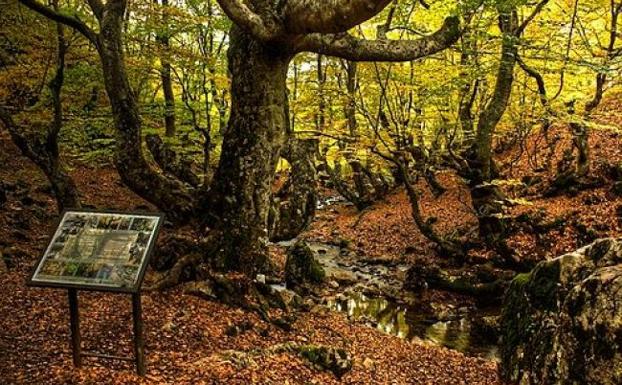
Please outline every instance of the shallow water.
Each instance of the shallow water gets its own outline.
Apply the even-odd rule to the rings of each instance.
[[[347,299],[329,300],[327,304],[331,309],[346,313],[350,316],[358,319],[362,318],[372,320],[379,330],[408,340],[419,339],[460,351],[471,356],[476,356],[491,360],[498,360],[498,347],[488,342],[481,336],[477,336],[471,329],[471,323],[468,318],[462,318],[450,321],[441,321],[431,320],[416,309],[400,306],[383,298],[370,298],[358,293],[349,295]]]
[[[337,299],[328,299],[326,304],[333,310],[343,312],[354,318],[370,320],[379,330],[408,340],[419,339],[438,345],[457,350],[471,356],[475,356],[498,361],[499,357],[498,347],[483,336],[478,335],[472,330],[470,318],[466,317],[448,321],[440,321],[430,314],[415,307],[407,307],[382,297],[369,297],[356,292],[351,292]],[[315,257],[325,270],[328,278],[337,274],[350,276],[353,280],[367,287],[373,286],[377,287],[401,285],[401,282],[396,282],[395,271],[390,270],[406,270],[408,265],[397,265],[390,268],[380,265],[367,265],[358,263],[356,258],[347,262],[342,255],[340,247],[320,242],[307,241],[314,253]],[[295,240],[279,242],[280,246],[287,247],[295,244]]]

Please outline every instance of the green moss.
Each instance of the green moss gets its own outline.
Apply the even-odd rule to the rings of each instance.
[[[521,273],[516,275],[512,281],[512,285],[520,286],[521,287],[525,285],[531,278],[531,272],[527,273]]]
[[[286,280],[288,284],[301,284],[306,282],[319,283],[323,282],[325,278],[325,272],[322,266],[314,257],[313,251],[311,249],[304,241],[299,241],[288,251],[288,259],[286,265]]]
[[[558,299],[559,281],[561,268],[559,259],[538,264],[532,272],[532,276],[528,283],[526,289],[531,299],[532,304],[537,310],[554,311],[558,311]]]
[[[330,371],[339,378],[352,368],[352,360],[349,354],[345,350],[338,348],[315,345],[304,345],[299,348],[299,355],[304,358],[317,369]]]

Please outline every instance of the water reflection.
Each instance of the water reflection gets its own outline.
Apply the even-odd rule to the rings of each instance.
[[[414,308],[408,308],[398,305],[383,298],[369,298],[361,294],[353,294],[346,298],[328,301],[328,306],[334,310],[346,313],[351,317],[358,319],[367,319],[374,322],[377,328],[386,333],[410,340],[418,338],[443,346],[463,352],[469,355],[477,356],[492,360],[498,360],[498,349],[496,345],[488,343],[485,339],[478,336],[472,331],[471,322],[466,318],[448,321],[437,321]]]

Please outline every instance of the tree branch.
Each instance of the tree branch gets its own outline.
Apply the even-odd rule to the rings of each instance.
[[[250,33],[256,38],[265,42],[272,40],[279,34],[278,28],[268,26],[262,17],[253,11],[245,4],[243,0],[217,0],[224,12],[236,25]]]
[[[371,18],[383,10],[392,0],[326,0],[322,1],[312,0],[288,0],[284,6],[282,12],[285,28],[288,33],[296,34],[319,33],[338,33],[345,32],[354,27]]]
[[[346,33],[338,34],[311,34],[304,37],[298,42],[297,52],[309,51],[342,58],[353,61],[385,61],[396,62],[413,60],[433,54],[447,48],[457,41],[461,33],[459,19],[455,17],[448,17],[440,29],[432,34],[416,40],[368,40],[360,39]]]
[[[96,18],[101,21],[103,14],[104,10],[104,6],[101,0],[87,0],[89,5],[93,12]]]
[[[97,45],[97,33],[90,28],[81,20],[74,16],[70,16],[54,10],[48,7],[43,5],[36,0],[18,0],[21,4],[34,11],[54,21],[61,23],[70,27],[81,33],[83,35],[94,44]]]
[[[523,32],[529,23],[542,11],[544,7],[550,0],[541,0],[536,6],[530,15],[520,24],[518,28],[518,32],[517,36],[520,36]]]

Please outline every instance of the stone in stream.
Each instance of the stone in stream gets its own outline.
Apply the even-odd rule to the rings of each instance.
[[[315,284],[323,282],[325,278],[325,272],[319,262],[315,259],[313,251],[309,245],[304,241],[299,240],[287,250],[287,259],[285,267],[285,279],[288,287],[292,288],[297,287],[304,286],[308,284]]]
[[[531,273],[518,275],[512,282],[505,298],[501,324],[501,348],[502,362],[500,369],[502,378],[510,384],[533,385],[573,385],[577,384],[606,385],[622,384],[622,265],[622,238],[608,238],[599,240],[574,252],[538,264]]]

